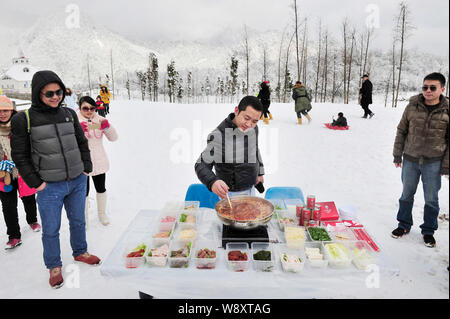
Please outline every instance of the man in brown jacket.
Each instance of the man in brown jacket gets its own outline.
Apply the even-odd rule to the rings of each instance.
[[[392,233],[392,237],[397,238],[401,237],[409,232],[413,223],[412,212],[415,193],[421,176],[424,192],[425,201],[424,212],[424,223],[420,226],[425,245],[429,247],[435,247],[436,243],[433,236],[438,227],[439,202],[438,195],[441,185],[441,176],[449,174],[449,105],[448,100],[444,95],[446,79],[441,73],[433,73],[425,77],[422,89],[422,94],[412,97],[404,112],[398,127],[393,152],[395,167],[402,167],[402,175],[403,191],[399,203],[399,208],[397,216],[398,226]]]

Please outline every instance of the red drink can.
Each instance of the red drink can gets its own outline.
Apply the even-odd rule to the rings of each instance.
[[[304,205],[302,204],[297,204],[296,207],[296,217],[301,218],[303,209],[304,209]]]
[[[320,221],[320,219],[321,213],[320,215],[321,210],[321,206],[319,205],[315,205],[315,207],[312,212],[312,220],[319,221]]]
[[[307,207],[308,209],[312,209],[316,206],[315,205],[316,200],[314,195],[308,195],[307,198]]]
[[[303,211],[301,221],[301,226],[309,227],[309,222],[310,221],[312,212],[311,209],[305,208],[307,209],[303,209]]]

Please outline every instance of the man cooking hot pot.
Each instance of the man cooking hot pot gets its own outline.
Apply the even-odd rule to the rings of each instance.
[[[208,189],[216,194],[223,199],[227,196],[242,195],[255,195],[255,185],[257,185],[258,189],[263,191],[262,184],[264,181],[264,168],[258,145],[258,128],[257,124],[261,117],[263,111],[263,107],[260,101],[255,96],[246,96],[241,100],[239,104],[231,114],[214,130],[208,135],[207,146],[200,156],[195,165],[195,170],[199,179]]]

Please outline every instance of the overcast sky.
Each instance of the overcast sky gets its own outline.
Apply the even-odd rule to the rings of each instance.
[[[131,38],[141,40],[165,39],[170,41],[185,40],[207,40],[215,37],[230,27],[241,27],[244,23],[250,28],[261,30],[283,30],[287,23],[293,21],[292,0],[126,0],[77,0],[40,0],[2,1],[1,6],[2,14],[1,25],[23,28],[30,27],[41,15],[47,15],[56,10],[64,11],[67,5],[76,4],[82,12],[86,12],[111,30]],[[318,0],[312,1],[298,0],[299,13],[302,18],[307,16],[310,24],[311,38],[316,36],[314,29],[319,19],[338,35],[343,18],[348,17],[350,23],[357,28],[363,28],[368,20],[372,21],[380,27],[376,29],[373,45],[385,49],[391,46],[392,32],[395,17],[398,13],[399,1],[391,0]],[[440,55],[449,54],[449,0],[408,0],[408,4],[411,12],[411,22],[415,27],[408,41],[408,47],[412,48],[419,47],[425,51],[434,52]]]

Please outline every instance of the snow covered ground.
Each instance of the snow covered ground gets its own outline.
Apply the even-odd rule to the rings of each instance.
[[[357,291],[350,295],[333,292],[323,296],[309,296],[316,298],[449,298],[449,274],[447,270],[449,255],[448,234],[448,222],[440,223],[436,233],[437,247],[433,250],[423,245],[419,226],[422,222],[424,199],[420,184],[414,206],[414,225],[410,235],[398,240],[391,238],[390,233],[397,225],[396,216],[401,189],[400,171],[392,163],[392,149],[397,125],[404,109],[405,102],[396,109],[386,108],[381,104],[371,107],[376,116],[369,120],[362,119],[362,109],[358,105],[314,104],[311,114],[313,121],[310,125],[297,126],[292,104],[273,104],[269,107],[275,119],[268,126],[261,123],[260,147],[266,168],[265,187],[278,186],[300,186],[305,194],[315,194],[318,201],[335,201],[338,207],[350,205],[357,209],[359,219],[369,230],[382,249],[386,251],[400,270],[400,275],[380,284],[380,288]],[[233,104],[207,105],[169,104],[122,100],[112,102],[109,120],[118,130],[119,140],[114,143],[105,143],[112,167],[107,176],[107,189],[109,193],[109,212],[111,224],[105,228],[98,222],[95,210],[95,192],[91,190],[91,210],[87,234],[89,251],[105,259],[140,209],[161,209],[165,202],[171,200],[183,200],[189,183],[198,183],[193,167],[200,152],[206,144],[206,135],[234,109]],[[23,244],[12,251],[0,250],[0,298],[138,298],[136,290],[113,279],[102,277],[98,267],[83,265],[73,268],[67,218],[63,218],[60,235],[64,275],[67,283],[60,289],[54,290],[48,286],[48,273],[43,263],[41,233],[33,233],[26,223],[22,205],[18,205]],[[350,125],[350,131],[334,131],[324,128],[324,124],[340,111],[344,113]],[[449,214],[449,180],[443,177],[440,195],[441,213]],[[6,243],[7,239],[4,222],[0,222],[0,243]],[[71,278],[79,278],[79,282],[70,282]]]

